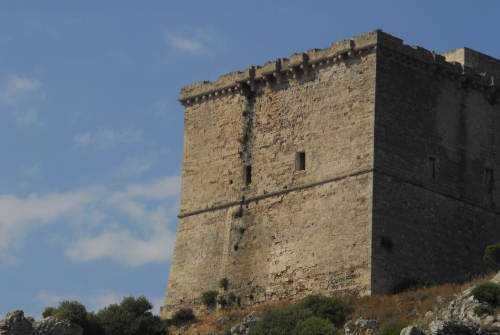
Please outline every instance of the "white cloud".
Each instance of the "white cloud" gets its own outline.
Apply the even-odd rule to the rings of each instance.
[[[105,258],[110,258],[125,264],[132,266],[136,266],[155,261],[165,261],[171,258],[176,235],[166,230],[161,232],[157,232],[147,239],[137,238],[133,236],[129,231],[124,230],[117,232],[106,232],[97,236],[84,238],[76,242],[72,247],[67,250],[67,254],[71,259],[81,261],[90,261]]]
[[[190,54],[195,55],[209,54],[213,52],[214,45],[217,41],[216,34],[214,29],[209,28],[199,29],[194,29],[191,33],[187,34],[170,32],[166,32],[164,36],[165,41],[169,47],[177,51]]]
[[[128,157],[118,169],[116,169],[115,174],[120,177],[126,177],[136,175],[140,175],[152,169],[155,159],[151,156],[146,157]]]
[[[40,81],[36,78],[32,78],[20,76],[20,75],[15,74],[10,76],[7,82],[4,86],[0,91],[0,101],[5,104],[10,105],[16,105],[26,101],[26,99],[31,99],[35,96],[41,96],[41,89],[42,85]]]
[[[50,194],[43,196],[39,196],[32,194],[25,198],[22,198],[10,195],[0,195],[0,251],[11,245],[18,237],[23,235],[28,228],[30,223],[46,223],[55,220],[77,208],[89,202],[91,199],[90,195],[84,192],[77,192],[73,193],[68,193]]]
[[[5,111],[11,114],[17,124],[21,126],[43,126],[44,122],[40,120],[38,108],[34,107],[33,104],[37,101],[44,98],[44,95],[42,90],[43,86],[39,79],[22,76],[15,74],[10,76],[3,86],[4,87],[0,87],[0,103]]]
[[[123,200],[134,198],[142,198],[161,199],[178,194],[180,192],[180,188],[181,178],[178,176],[170,176],[164,178],[153,181],[148,183],[138,184],[133,184],[128,186],[123,190],[115,193],[111,196],[110,201],[113,202],[117,202]]]
[[[143,133],[142,130],[133,129],[129,129],[118,131],[110,129],[106,129],[97,131],[93,132],[87,132],[76,135],[73,139],[74,143],[77,147],[94,147],[98,149],[107,149],[119,144],[125,144],[136,143],[142,141],[142,137]]]
[[[108,230],[92,236],[86,236],[69,245],[66,252],[71,259],[78,261],[91,261],[105,258],[109,258],[131,266],[136,266],[151,262],[164,261],[171,258],[176,235],[167,229],[167,224],[175,215],[178,206],[167,208],[163,203],[151,208],[146,201],[155,200],[161,200],[178,195],[180,191],[180,177],[170,176],[147,183],[129,185],[122,190],[115,192],[108,197],[107,203],[114,205],[117,209],[128,216],[131,220],[140,223],[140,228],[143,232],[142,236],[133,235],[129,229],[118,229],[114,231]]]
[[[107,258],[129,266],[136,266],[151,262],[165,261],[171,258],[176,234],[169,227],[178,209],[178,196],[180,192],[180,176],[170,176],[148,182],[127,185],[115,191],[99,188],[85,189],[72,192],[38,195],[32,194],[26,197],[19,197],[12,195],[0,195],[0,261],[4,264],[11,259],[14,247],[21,245],[25,235],[43,226],[56,223],[63,224],[72,224],[63,237],[57,231],[46,241],[63,245],[69,258],[76,261],[92,261]],[[26,171],[35,173],[40,167],[36,164]]]

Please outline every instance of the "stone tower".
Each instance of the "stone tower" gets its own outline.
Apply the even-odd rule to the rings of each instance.
[[[229,278],[228,292],[235,293],[245,305],[281,299],[296,299],[311,293],[336,294],[384,294],[415,280],[439,282],[462,280],[483,270],[481,259],[485,245],[500,241],[499,185],[496,181],[500,168],[500,115],[496,82],[500,75],[500,61],[465,47],[442,55],[421,48],[406,45],[399,39],[378,30],[335,43],[323,50],[316,49],[222,76],[216,82],[201,82],[183,88],[180,100],[185,107],[183,172],[180,219],[165,303],[161,315],[166,316],[181,307],[198,307],[201,292],[216,289],[220,278]]]

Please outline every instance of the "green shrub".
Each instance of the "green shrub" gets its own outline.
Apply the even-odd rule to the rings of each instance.
[[[164,335],[168,334],[167,324],[151,313],[152,304],[144,297],[142,296],[136,299],[132,297],[125,297],[120,304],[112,304],[101,310],[96,314],[96,318],[104,330],[105,335],[117,335],[121,334],[132,335],[140,335],[144,334],[153,335]]]
[[[249,335],[277,335],[292,334],[295,328],[300,321],[304,321],[313,316],[312,311],[306,308],[301,308],[298,305],[281,308],[271,308],[264,311],[260,319],[250,330]]]
[[[336,297],[327,297],[319,295],[310,295],[301,301],[300,304],[303,308],[308,308],[312,311],[314,315],[322,318],[327,319],[337,327],[341,327],[343,326],[348,315],[353,312],[353,308],[348,304],[340,299]]]
[[[179,326],[183,325],[195,319],[195,317],[192,309],[190,308],[183,308],[179,310],[172,316],[172,317],[171,321],[173,325]]]
[[[56,311],[56,308],[52,307],[46,307],[42,314],[42,317],[45,318],[51,316],[53,316]]]
[[[399,323],[395,324],[391,326],[384,332],[383,331],[383,335],[398,335],[401,333],[402,329],[408,326],[413,322],[411,321],[405,321],[407,322]]]
[[[225,297],[223,296],[219,296],[217,300],[217,302],[221,307],[222,308],[226,308],[228,304],[228,303]]]
[[[490,314],[491,313],[491,309],[486,306],[482,305],[480,305],[474,308],[474,312],[476,315],[481,317],[482,316],[486,314]]]
[[[85,326],[87,319],[87,312],[85,306],[80,303],[76,301],[61,301],[58,308],[54,310],[53,316],[70,321],[70,322],[75,323],[83,327]]]
[[[239,227],[239,229],[238,230],[241,235],[243,235],[245,233],[246,229],[243,227]]]
[[[216,306],[218,292],[214,290],[210,290],[202,293],[201,298],[201,302],[206,306],[212,308]]]
[[[315,316],[309,318],[304,321],[299,321],[293,331],[292,335],[338,335],[339,333],[332,323],[328,320]]]
[[[264,311],[262,317],[250,331],[251,335],[274,335],[289,334],[298,335],[329,334],[338,334],[336,327],[342,327],[347,317],[353,310],[351,306],[340,299],[335,297],[327,297],[319,295],[313,295],[305,298],[298,304],[281,308],[275,308]]]
[[[231,304],[235,303],[237,299],[236,295],[232,292],[230,294],[229,292],[228,298],[228,302]]]
[[[233,247],[236,252],[239,248],[239,247],[238,243],[235,243]]]
[[[225,289],[223,290],[227,290],[229,283],[229,281],[227,277],[223,277],[225,278],[220,279],[219,283],[219,287]]]
[[[500,268],[500,242],[495,244],[486,246],[484,253],[483,260],[489,270],[494,271],[498,271]]]
[[[478,301],[487,303],[495,307],[500,305],[500,285],[492,282],[487,282],[477,286],[472,290],[472,294]]]

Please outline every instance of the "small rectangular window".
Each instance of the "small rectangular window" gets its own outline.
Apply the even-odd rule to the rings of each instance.
[[[246,165],[244,171],[245,185],[250,185],[252,180],[252,169],[251,165]]]
[[[431,177],[432,179],[436,179],[436,158],[434,157],[429,157],[429,165]]]
[[[297,152],[296,155],[295,167],[296,171],[300,171],[305,170],[305,152]]]
[[[488,192],[492,192],[493,189],[494,179],[493,169],[487,168],[484,169],[483,180],[483,184],[487,186],[488,190]]]

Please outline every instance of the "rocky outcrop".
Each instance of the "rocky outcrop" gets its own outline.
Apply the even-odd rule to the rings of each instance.
[[[437,312],[434,318],[430,320],[429,324],[417,326],[415,325],[407,327],[401,331],[400,335],[471,335],[495,335],[500,334],[500,314],[494,315],[490,313],[485,313],[479,316],[475,311],[481,308],[488,309],[488,305],[477,301],[472,294],[472,287],[462,292],[462,293],[449,303],[448,307],[441,311]],[[500,285],[500,271],[491,281]]]
[[[25,317],[23,311],[18,310],[8,313],[4,319],[0,320],[0,335],[83,335],[83,328],[66,320],[62,320],[51,316],[43,319],[36,323],[32,317]]]
[[[249,333],[250,329],[250,327],[254,325],[256,322],[256,316],[257,316],[255,311],[253,311],[244,318],[242,322],[232,327],[230,331],[232,335],[245,335]]]

